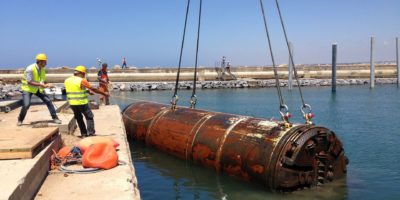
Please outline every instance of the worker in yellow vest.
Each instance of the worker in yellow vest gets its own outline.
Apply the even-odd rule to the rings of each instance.
[[[67,99],[74,114],[76,120],[80,129],[81,137],[93,136],[95,135],[94,120],[94,116],[88,104],[89,102],[88,95],[93,93],[89,92],[91,91],[108,97],[110,93],[101,91],[96,88],[91,86],[85,77],[86,72],[86,68],[83,66],[77,66],[74,71],[74,75],[66,79],[64,83],[66,89]],[[84,122],[82,114],[84,115],[87,122],[87,129]]]
[[[23,103],[18,119],[17,126],[21,126],[23,121],[25,118],[28,110],[31,104],[31,98],[34,93],[38,97],[46,104],[54,122],[61,125],[61,121],[58,117],[55,109],[50,99],[44,92],[44,88],[53,87],[51,84],[47,84],[45,80],[46,78],[45,66],[47,65],[47,58],[45,54],[38,54],[36,57],[36,63],[29,65],[25,70],[21,82],[21,88],[23,92],[22,96]]]

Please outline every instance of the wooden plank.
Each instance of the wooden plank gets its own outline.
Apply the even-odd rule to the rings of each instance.
[[[31,151],[24,151],[20,152],[0,152],[0,160],[9,159],[22,159],[33,158],[32,153]]]
[[[0,159],[5,159],[28,158],[32,158],[36,155],[50,143],[51,143],[58,134],[58,127],[40,128],[36,129],[23,127],[25,128],[16,128],[12,129],[8,128],[2,130],[2,133],[0,133]]]
[[[9,195],[8,199],[12,200],[29,199],[33,199],[36,193],[40,188],[50,169],[50,164],[49,160],[52,154],[52,149],[55,149],[57,152],[61,147],[61,143],[62,143],[60,135],[56,134],[53,139],[53,140],[44,151],[43,153],[39,154],[37,160],[34,165],[30,168],[29,172],[24,176],[24,181],[20,181],[18,187],[16,187],[14,191]]]
[[[68,108],[69,105],[67,101],[63,101],[59,102],[55,102],[53,103],[57,104],[56,112],[59,113],[63,110]]]

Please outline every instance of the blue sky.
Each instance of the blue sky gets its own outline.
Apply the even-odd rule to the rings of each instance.
[[[178,63],[186,4],[187,0],[120,0],[116,1],[88,0],[35,0],[1,0],[0,5],[0,68],[20,68],[32,63],[36,54],[42,51],[48,55],[48,67],[81,65],[96,66],[96,58],[100,57],[111,65],[121,64],[121,58],[125,56],[129,65],[140,67],[175,67]],[[338,43],[338,63],[369,61],[370,36],[376,36],[376,60],[395,60],[395,37],[400,37],[400,0],[280,0],[281,6],[289,38],[294,44],[295,64],[318,63],[331,63],[331,43]],[[258,0],[203,0],[203,7],[199,55],[199,66],[212,66],[223,54],[235,65],[270,65],[271,63]],[[264,0],[271,33],[273,49],[278,64],[287,63],[288,55],[274,0]],[[199,0],[191,0],[191,6],[183,62],[183,66],[194,66],[198,6]]]

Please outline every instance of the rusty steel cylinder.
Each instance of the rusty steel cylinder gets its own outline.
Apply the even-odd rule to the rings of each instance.
[[[126,107],[123,112],[123,119],[127,133],[129,137],[142,142],[173,155],[216,170],[216,171],[248,181],[263,184],[267,189],[287,191],[301,189],[323,184],[342,177],[346,174],[346,166],[348,162],[341,143],[334,133],[326,128],[313,125],[294,124],[290,127],[279,121],[270,121],[265,119],[180,107],[173,109],[168,105],[149,102],[137,102]]]

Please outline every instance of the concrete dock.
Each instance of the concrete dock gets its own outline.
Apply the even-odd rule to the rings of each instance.
[[[118,153],[119,159],[127,163],[126,165],[121,165],[109,170],[103,171],[93,174],[71,174],[65,175],[59,172],[50,171],[50,157],[52,154],[52,149],[57,150],[61,147],[63,142],[67,144],[76,142],[80,139],[75,136],[80,134],[76,127],[75,121],[72,114],[64,113],[57,114],[63,123],[59,125],[50,122],[51,117],[45,105],[32,105],[29,110],[22,127],[16,127],[17,117],[21,108],[18,108],[7,113],[0,112],[0,154],[3,158],[0,159],[0,177],[2,177],[0,183],[0,199],[113,199],[140,199],[140,195],[138,190],[136,177],[124,128],[121,118],[120,110],[118,106],[103,106],[98,110],[94,110],[96,130],[98,135],[103,135],[114,139],[119,142]],[[65,102],[54,102],[57,108],[61,109],[65,104]],[[29,152],[33,154],[31,159]],[[12,157],[20,157],[19,160]]]
[[[140,199],[140,195],[137,186],[137,182],[132,162],[128,143],[119,107],[115,105],[110,106],[103,106],[98,110],[93,110],[96,130],[96,134],[100,136],[106,136],[112,138],[120,144],[118,154],[120,160],[125,162],[128,164],[118,166],[112,169],[90,174],[70,174],[66,176],[62,173],[50,173],[40,189],[35,199],[45,200],[52,199]],[[78,128],[74,133],[74,135],[81,135]],[[72,140],[68,142],[74,143]]]
[[[46,106],[44,105],[32,105],[27,114],[25,121],[21,127],[16,126],[18,116],[20,108],[15,109],[8,113],[0,113],[0,152],[3,158],[10,158],[5,160],[0,160],[0,175],[1,179],[0,184],[1,191],[0,195],[0,199],[31,199],[39,188],[41,183],[46,177],[49,167],[49,159],[52,153],[51,149],[58,149],[61,145],[61,138],[58,126],[66,128],[72,119],[72,115],[59,115],[64,124],[59,125],[47,123],[51,118]],[[41,149],[32,159],[11,159],[11,157],[19,156],[25,158],[30,151],[23,151],[26,149],[37,147],[37,139],[49,135],[55,136],[49,144],[39,143],[38,145],[46,145],[45,149]],[[40,123],[47,124],[51,127],[32,128]],[[56,107],[61,107],[66,102],[55,102]]]

